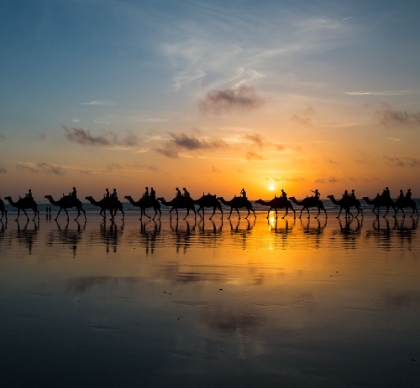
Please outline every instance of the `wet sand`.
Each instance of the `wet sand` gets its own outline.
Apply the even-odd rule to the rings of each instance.
[[[222,220],[217,213],[212,221],[171,221],[166,212],[160,220],[140,223],[137,212],[128,212],[124,221],[105,222],[94,213],[89,214],[87,223],[47,220],[42,215],[39,223],[16,222],[11,214],[7,224],[0,222],[0,365],[2,386],[137,386],[157,387],[170,386],[313,387],[411,387],[420,386],[420,242],[417,218],[377,219],[369,215],[348,224],[330,214],[328,219],[265,219],[266,211],[259,211],[257,218]]]

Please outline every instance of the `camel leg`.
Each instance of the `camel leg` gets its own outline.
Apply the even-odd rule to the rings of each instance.
[[[287,206],[286,208],[286,212],[284,216],[281,218],[283,219],[287,216],[289,208]]]
[[[77,209],[78,213],[77,218],[76,216],[75,221],[77,221],[77,220],[80,215],[80,211],[81,210]]]
[[[385,218],[389,211],[389,205],[386,210],[386,212],[383,217],[384,218]]]
[[[233,210],[232,206],[230,212],[230,213],[228,217],[229,220],[230,218]]]
[[[248,213],[246,217],[245,218],[245,219],[249,219],[248,218],[250,214],[250,210],[248,207],[247,211],[248,209]]]
[[[343,208],[344,207],[340,207],[340,210],[336,218],[339,218]]]
[[[212,216],[208,219],[212,220],[213,215],[214,216],[216,209],[216,205],[214,208],[213,206],[213,211]],[[204,212],[203,210],[203,214],[204,216]]]
[[[240,218],[240,213],[238,209],[239,208],[235,208],[235,209],[237,212],[239,220],[241,217]]]
[[[65,214],[66,212],[67,220],[68,222],[69,220],[69,216],[68,212],[66,208],[64,208]]]

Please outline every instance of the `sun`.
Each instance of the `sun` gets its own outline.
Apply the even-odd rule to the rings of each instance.
[[[275,187],[272,185],[271,185],[268,187],[270,191],[274,191]]]

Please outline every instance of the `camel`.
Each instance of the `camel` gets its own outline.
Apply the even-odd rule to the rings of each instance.
[[[301,218],[303,210],[306,209],[308,214],[308,218],[310,218],[309,208],[312,207],[317,207],[318,209],[318,213],[316,217],[315,218],[317,219],[320,213],[321,209],[324,211],[326,219],[328,217],[322,201],[319,198],[315,197],[307,197],[301,201],[299,201],[294,197],[289,197],[290,201],[296,204],[296,205],[303,206],[301,210],[299,218]]]
[[[200,205],[197,211],[201,218],[204,218],[204,208],[208,207],[212,207],[213,211],[212,215],[209,219],[211,220],[215,213],[216,209],[219,209],[221,213],[222,219],[223,217],[223,212],[222,207],[219,201],[216,197],[216,195],[212,195],[210,194],[204,195],[201,198],[197,200],[193,200],[194,204]],[[200,214],[200,210],[202,210],[202,217]]]
[[[395,203],[397,210],[396,208],[395,217],[400,209],[401,210],[403,214],[404,219],[405,217],[405,213],[403,209],[408,207],[412,209],[412,212],[411,217],[413,217],[414,213],[416,213],[418,217],[419,216],[416,203],[415,202],[415,201],[410,198],[409,199],[405,198],[401,199],[397,199],[397,201]]]
[[[281,218],[284,219],[287,215],[290,208],[292,210],[294,214],[294,218],[296,218],[296,213],[291,202],[286,198],[281,198],[275,197],[275,198],[269,201],[265,201],[261,199],[260,199],[254,202],[258,204],[265,206],[270,206],[266,217],[268,220],[270,211],[274,208],[276,216],[276,220],[278,218],[277,213],[277,209],[286,209],[286,214]]]
[[[124,198],[128,200],[132,206],[139,207],[140,207],[141,211],[141,215],[140,220],[142,220],[143,215],[150,219],[151,217],[148,216],[145,211],[146,209],[151,207],[154,209],[155,213],[154,217],[152,219],[154,220],[158,212],[159,212],[159,220],[161,216],[160,202],[156,199],[150,198],[148,200],[144,197],[140,198],[136,203],[131,196],[125,196]]]
[[[335,199],[334,195],[328,195],[327,198],[328,198],[336,205],[340,206],[340,210],[337,217],[338,219],[343,209],[347,210],[346,211],[346,218],[348,214],[352,216],[353,216],[349,209],[354,206],[355,206],[357,210],[357,214],[355,217],[357,218],[361,212],[362,218],[363,216],[363,211],[361,207],[360,201],[353,197],[349,196],[345,198],[338,200]]]
[[[392,207],[394,211],[394,216],[395,218],[396,214],[395,204],[393,200],[389,198],[385,198],[378,194],[373,200],[370,200],[369,197],[363,197],[363,199],[367,204],[372,205],[373,205],[372,212],[374,212],[377,217],[379,217],[380,211],[380,207],[386,207],[386,212],[383,217],[386,217],[389,211],[389,208]],[[375,212],[376,207],[378,209],[378,213]]]
[[[20,213],[20,210],[22,210],[26,216],[29,221],[29,218],[25,210],[26,209],[32,209],[34,212],[34,217],[33,219],[34,221],[37,215],[39,220],[39,213],[36,202],[31,198],[21,198],[16,202],[14,202],[10,196],[8,196],[4,198],[9,202],[11,206],[16,207],[18,210],[18,215],[16,221],[18,221]]]
[[[2,215],[0,219],[1,221],[5,215],[5,217],[6,221],[7,219],[7,210],[5,209],[5,205],[3,200],[0,197],[0,210],[2,214]]]
[[[194,218],[196,218],[196,212],[193,200],[189,197],[180,197],[178,198],[176,197],[172,200],[168,202],[163,198],[165,197],[160,197],[156,199],[162,203],[162,204],[166,206],[171,207],[170,214],[170,218],[172,218],[172,211],[175,210],[176,212],[176,219],[178,219],[178,210],[179,208],[183,208],[187,209],[187,214],[184,218],[184,221],[188,216],[191,209],[194,213]]]
[[[105,197],[99,201],[97,201],[91,196],[84,198],[89,201],[92,205],[97,206],[101,208],[100,215],[104,217],[104,221],[106,217],[106,210],[109,210],[111,217],[112,221],[118,210],[123,214],[123,220],[125,215],[122,204],[118,199],[110,198]]]
[[[57,220],[59,215],[62,210],[64,210],[67,216],[67,221],[69,220],[69,216],[67,210],[69,208],[71,208],[76,207],[78,214],[75,220],[77,220],[80,215],[81,210],[82,211],[84,215],[84,216],[86,220],[86,214],[84,209],[83,209],[81,201],[78,199],[74,200],[70,198],[72,197],[67,196],[63,196],[62,198],[57,201],[55,201],[51,195],[45,195],[45,198],[49,200],[50,203],[54,206],[60,207],[59,208],[59,210],[55,219],[56,220]]]
[[[222,197],[218,197],[217,199],[225,205],[230,207],[231,208],[230,213],[228,217],[228,219],[230,219],[233,209],[237,211],[239,219],[240,217],[241,219],[240,214],[238,208],[242,208],[244,207],[248,210],[248,214],[245,218],[246,220],[249,216],[251,210],[253,213],[256,219],[256,215],[251,202],[246,198],[241,197],[237,197],[235,196],[232,200],[228,201],[227,201]]]

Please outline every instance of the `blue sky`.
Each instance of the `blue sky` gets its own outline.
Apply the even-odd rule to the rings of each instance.
[[[259,1],[54,1],[6,1],[2,3],[0,17],[1,80],[0,109],[0,168],[4,191],[16,194],[37,181],[50,192],[60,193],[74,183],[98,192],[117,182],[129,195],[144,188],[128,183],[132,175],[172,193],[172,187],[185,182],[198,192],[228,189],[228,194],[245,184],[263,196],[268,183],[289,188],[304,196],[315,184],[333,192],[342,191],[351,185],[371,193],[389,182],[397,188],[415,184],[408,180],[419,175],[420,162],[415,147],[419,138],[420,45],[419,2],[365,1]]]

